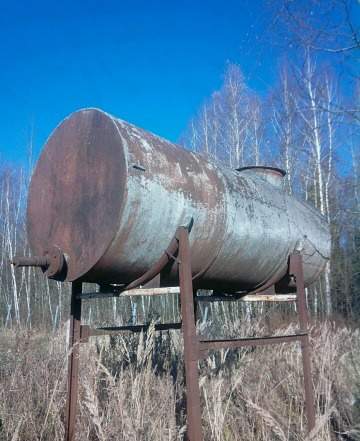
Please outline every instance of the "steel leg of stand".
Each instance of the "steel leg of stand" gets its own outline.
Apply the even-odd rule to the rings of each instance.
[[[308,334],[306,338],[302,339],[301,344],[303,368],[306,412],[308,428],[309,434],[315,426],[315,415],[314,394],[312,385],[311,364],[309,338]],[[300,331],[308,332],[308,314],[305,293],[303,271],[303,263],[301,254],[293,254],[290,258],[290,262],[291,274],[295,276],[297,296],[297,305],[299,317]]]
[[[65,441],[74,441],[77,404],[78,396],[79,364],[79,354],[81,323],[81,299],[76,298],[78,294],[81,294],[82,288],[82,283],[76,281],[72,283],[71,303],[69,344],[68,373],[68,385],[65,428]]]
[[[182,327],[184,342],[184,356],[185,368],[187,419],[187,437],[189,441],[203,441],[202,427],[201,422],[200,395],[198,366],[199,352],[199,345],[196,333],[196,327],[194,309],[194,302],[192,281],[191,258],[189,243],[188,232],[185,228],[180,228],[178,233],[179,247],[179,270],[180,294],[182,321]]]

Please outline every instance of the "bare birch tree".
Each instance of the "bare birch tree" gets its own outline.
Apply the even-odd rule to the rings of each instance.
[[[286,173],[285,181],[287,191],[291,194],[293,191],[297,161],[301,155],[299,149],[301,142],[298,132],[297,122],[296,97],[297,93],[295,89],[295,85],[291,82],[288,67],[284,65],[281,70],[280,75],[279,85],[274,92],[271,107],[271,119],[276,141],[278,141],[281,165]]]

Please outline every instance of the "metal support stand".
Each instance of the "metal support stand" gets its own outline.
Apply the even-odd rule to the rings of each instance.
[[[315,414],[314,395],[312,385],[310,349],[308,331],[308,314],[306,302],[303,273],[303,266],[301,254],[297,253],[289,255],[289,279],[292,279],[295,285],[297,295],[296,296],[297,307],[299,318],[299,324],[300,330],[296,334],[280,336],[269,336],[256,338],[256,337],[249,338],[216,340],[199,340],[199,347],[200,356],[205,357],[208,351],[224,348],[236,348],[248,346],[260,346],[274,344],[297,342],[301,342],[304,381],[305,403],[305,409],[307,420],[308,434],[315,427]]]
[[[70,321],[69,345],[68,368],[68,389],[66,410],[65,431],[65,441],[70,441],[74,440],[78,392],[79,368],[79,350],[81,335],[81,301],[78,297],[82,290],[82,283],[77,281],[72,283]]]
[[[180,294],[182,321],[182,329],[184,341],[184,352],[185,374],[186,390],[187,394],[186,398],[187,416],[187,437],[189,441],[203,441],[201,418],[200,396],[198,366],[199,354],[199,342],[196,333],[196,325],[194,297],[192,281],[191,258],[189,243],[188,232],[185,228],[181,228],[178,233],[179,247],[179,272]]]
[[[295,279],[297,295],[297,306],[299,318],[300,331],[305,333],[305,337],[301,339],[301,344],[303,368],[304,382],[305,400],[305,404],[308,428],[309,434],[315,426],[315,411],[314,396],[312,384],[310,348],[308,332],[308,312],[307,308],[304,284],[303,269],[302,257],[301,254],[294,254],[290,256],[289,271],[290,275],[293,275]]]
[[[298,333],[290,335],[253,338],[206,340],[196,334],[196,301],[212,301],[217,300],[210,296],[194,297],[188,228],[179,227],[171,244],[171,252],[167,252],[148,273],[153,277],[160,273],[170,258],[178,264],[182,323],[167,323],[155,325],[155,330],[176,329],[182,328],[184,344],[185,380],[186,386],[187,434],[187,441],[203,441],[200,398],[198,363],[209,351],[224,348],[238,348],[246,346],[253,346],[294,342],[299,341],[301,345],[303,366],[306,414],[309,434],[315,425],[315,415],[314,396],[312,386],[310,352],[308,332],[308,322],[304,283],[302,258],[300,254],[292,254],[289,258],[289,267],[288,276],[295,284],[297,295],[296,297],[300,329]],[[77,281],[72,283],[70,331],[69,345],[70,351],[68,369],[68,392],[66,412],[65,441],[74,441],[78,389],[79,369],[79,343],[88,341],[89,336],[101,335],[126,331],[137,332],[146,331],[148,325],[127,326],[92,329],[88,326],[81,326],[81,300],[88,298],[94,298],[96,293],[87,294],[82,292],[82,283]],[[144,280],[145,276],[128,285],[132,290],[138,286],[138,282]],[[177,251],[178,258],[174,257]],[[235,297],[234,301],[240,299]]]

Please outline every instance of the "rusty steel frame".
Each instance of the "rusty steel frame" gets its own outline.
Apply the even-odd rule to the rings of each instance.
[[[188,232],[185,228],[181,228],[178,233],[179,247],[179,273],[180,297],[182,321],[183,325],[182,328],[184,344],[184,355],[185,373],[186,395],[187,425],[187,436],[190,441],[202,441],[203,439],[201,420],[200,391],[199,382],[198,364],[199,356],[199,343],[196,332],[196,322],[194,296],[192,280],[191,259]]]
[[[171,253],[166,253],[168,260],[163,257],[157,264],[155,269],[150,269],[145,275],[157,276],[171,259],[178,265],[182,322],[155,324],[155,331],[171,329],[182,329],[184,344],[184,353],[186,396],[187,430],[186,437],[187,441],[203,441],[201,413],[198,363],[209,351],[224,348],[238,348],[246,346],[253,346],[300,342],[302,354],[305,400],[305,408],[309,434],[315,425],[315,412],[314,397],[312,385],[310,351],[308,331],[308,317],[304,285],[302,255],[297,253],[290,255],[288,275],[295,285],[297,307],[300,328],[298,333],[292,335],[213,340],[205,340],[196,334],[196,311],[197,299],[194,293],[188,228],[179,226],[171,244]],[[65,441],[74,441],[79,377],[79,345],[88,341],[91,336],[110,334],[126,331],[137,332],[146,331],[149,325],[140,325],[92,329],[88,326],[81,325],[81,301],[87,297],[82,294],[82,283],[76,280],[72,284],[68,371],[68,389],[65,428]],[[138,287],[138,280],[127,286]],[[142,276],[141,281],[149,278]]]
[[[305,338],[301,338],[301,346],[303,367],[305,398],[305,406],[309,432],[315,427],[315,411],[314,394],[312,384],[310,349],[308,330],[308,312],[307,308],[305,290],[303,272],[302,254],[296,253],[290,256],[289,263],[289,274],[294,277],[297,295],[297,306],[299,318],[300,331],[306,334]]]
[[[78,294],[82,292],[82,283],[77,281],[72,283],[71,297],[70,320],[69,346],[68,367],[68,390],[66,410],[65,421],[65,440],[70,441],[74,440],[76,417],[78,390],[79,368],[79,347],[81,339],[81,299],[78,298]]]

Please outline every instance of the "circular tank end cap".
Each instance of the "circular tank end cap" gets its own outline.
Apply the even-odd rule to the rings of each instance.
[[[30,246],[33,254],[41,256],[51,247],[58,247],[67,257],[67,282],[79,279],[95,266],[110,245],[116,233],[124,197],[127,168],[122,138],[115,121],[111,116],[97,109],[84,109],[72,114],[61,123],[50,136],[41,154],[32,177],[29,192],[27,214],[27,227]]]

